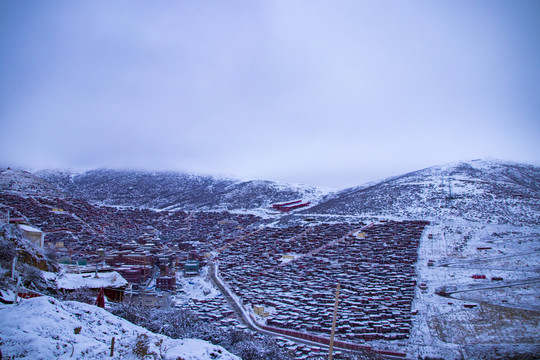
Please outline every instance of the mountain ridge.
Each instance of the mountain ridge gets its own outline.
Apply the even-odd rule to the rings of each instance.
[[[281,183],[265,180],[240,180],[173,172],[154,172],[135,170],[117,170],[100,169],[77,173],[57,172],[50,170],[37,172],[36,176],[58,186],[60,191],[85,200],[106,205],[128,206],[174,210],[228,210],[269,208],[272,203],[286,201],[291,198],[306,199],[315,199],[321,197],[326,191],[315,187]]]
[[[173,172],[98,169],[79,173],[62,170],[49,170],[39,171],[34,174],[23,171],[21,184],[14,180],[16,170],[3,170],[0,174],[0,188],[4,191],[28,192],[31,196],[42,192],[49,196],[66,196],[78,198],[101,205],[138,207],[160,210],[210,211],[254,211],[271,215],[278,215],[277,211],[271,209],[271,204],[296,200],[311,202],[310,206],[293,213],[306,216],[317,214],[324,215],[376,216],[436,220],[441,218],[450,219],[464,219],[474,221],[536,225],[540,224],[540,167],[530,164],[478,159],[469,161],[461,161],[429,167],[358,186],[331,192],[312,186],[281,183],[265,180],[240,180]]]
[[[540,168],[532,165],[489,160],[475,160],[466,162],[456,162],[427,168],[392,177],[366,187],[361,186],[343,190],[323,199],[316,205],[301,213],[311,213],[366,216],[383,215],[410,218],[436,219],[441,217],[450,218],[462,218],[474,221],[514,222],[528,224],[540,224]]]

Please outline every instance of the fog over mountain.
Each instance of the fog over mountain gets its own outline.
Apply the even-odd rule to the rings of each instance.
[[[158,209],[174,209],[193,210],[214,209],[212,210],[255,209],[269,207],[274,203],[295,199],[316,199],[321,197],[327,192],[316,187],[304,186],[257,180],[248,181],[195,175],[173,172],[157,172],[118,170],[108,170],[102,169],[76,174],[64,171],[47,170],[38,172],[39,177],[57,186],[59,190],[71,196],[94,202],[110,205],[144,207]]]
[[[157,209],[210,210],[259,210],[268,211],[273,203],[297,200],[310,201],[312,206],[298,212],[304,214],[387,216],[392,217],[434,219],[442,217],[499,223],[538,224],[540,220],[540,168],[532,165],[489,160],[475,160],[467,162],[458,162],[428,168],[386,179],[381,181],[332,192],[315,187],[278,183],[270,181],[244,181],[171,172],[156,172],[113,170],[95,170],[77,174],[65,171],[48,170],[35,173],[39,178],[56,187],[60,192],[89,201],[110,205],[144,207]]]

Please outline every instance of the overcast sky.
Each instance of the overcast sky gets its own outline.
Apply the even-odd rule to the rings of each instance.
[[[486,157],[530,163],[540,163],[540,1],[468,1],[339,1],[297,0],[273,1],[0,1],[0,166],[35,168],[136,168],[154,170],[173,170],[342,188],[438,164]]]

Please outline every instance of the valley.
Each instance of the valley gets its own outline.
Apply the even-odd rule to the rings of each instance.
[[[43,231],[45,248],[53,249],[66,272],[117,272],[130,283],[123,291],[124,300],[144,302],[152,306],[188,310],[227,331],[234,329],[263,336],[271,334],[294,359],[316,359],[324,356],[329,343],[336,286],[340,284],[340,291],[335,341],[336,359],[346,359],[351,348],[376,357],[436,359],[533,357],[540,352],[538,327],[540,319],[540,246],[538,169],[495,163],[470,164],[449,165],[392,178],[375,185],[336,192],[259,182],[256,187],[217,180],[192,178],[201,188],[212,183],[200,196],[189,195],[189,205],[176,202],[184,195],[157,188],[152,192],[173,194],[166,201],[143,190],[160,174],[140,174],[122,183],[147,184],[122,198],[114,195],[117,183],[87,177],[83,188],[73,175],[60,177],[49,171],[41,179],[28,173],[3,172],[0,196],[0,213],[8,215],[10,223],[28,224]],[[271,207],[273,203],[299,202],[298,198],[311,205],[283,214]],[[197,276],[187,276],[187,262],[197,262]],[[441,178],[452,179],[451,185],[441,183]],[[160,203],[161,208],[140,206]],[[191,188],[185,176],[183,188]],[[504,173],[504,182],[496,180]]]

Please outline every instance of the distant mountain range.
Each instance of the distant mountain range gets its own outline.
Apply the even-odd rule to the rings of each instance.
[[[327,215],[380,216],[382,217],[435,220],[440,219],[462,219],[474,221],[540,226],[540,167],[531,165],[490,160],[474,160],[432,167],[387,179],[379,182],[330,193],[319,188],[258,180],[244,181],[178,173],[119,170],[95,170],[79,173],[56,170],[43,170],[34,174],[18,170],[0,170],[0,191],[35,195],[79,198],[96,204],[175,210],[262,210],[267,213],[272,213],[271,204],[296,200],[311,201],[311,206],[295,212],[300,215],[316,214]]]
[[[288,201],[292,199],[303,199],[307,201],[321,198],[326,192],[316,187],[286,184],[270,181],[255,180],[249,181],[203,176],[172,172],[156,172],[121,170],[102,170],[89,171],[77,174],[64,171],[49,170],[37,172],[36,176],[45,181],[56,186],[59,191],[70,196],[101,204],[175,210],[243,210],[265,208],[270,208],[273,203]]]

